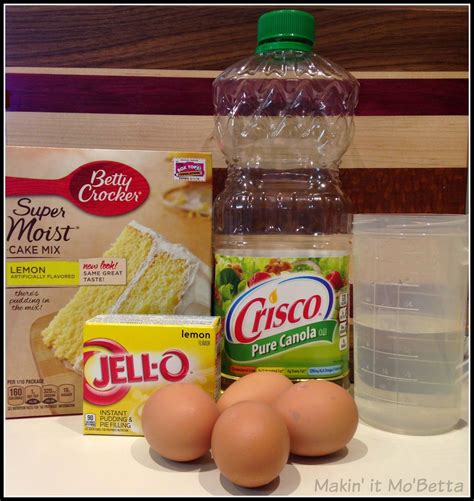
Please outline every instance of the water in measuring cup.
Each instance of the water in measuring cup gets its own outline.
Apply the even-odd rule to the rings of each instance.
[[[391,431],[418,434],[431,434],[445,431],[455,425],[459,416],[460,382],[464,335],[459,330],[459,321],[442,315],[446,298],[438,293],[439,287],[414,285],[378,284],[361,286],[364,301],[358,303],[359,310],[354,325],[355,347],[355,372],[356,398],[362,418],[370,424]]]

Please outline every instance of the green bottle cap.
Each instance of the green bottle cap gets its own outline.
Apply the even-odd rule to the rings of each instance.
[[[258,19],[258,44],[256,52],[261,53],[266,51],[290,49],[311,52],[315,37],[315,21],[313,16],[306,12],[298,10],[285,10],[272,11],[264,14]]]

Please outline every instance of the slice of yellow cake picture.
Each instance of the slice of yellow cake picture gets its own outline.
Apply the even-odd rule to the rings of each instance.
[[[126,258],[127,270],[127,285],[81,286],[68,304],[61,309],[42,332],[43,341],[48,348],[52,349],[55,356],[64,361],[65,365],[78,373],[82,372],[83,325],[87,320],[99,314],[114,313],[143,314],[209,314],[210,306],[210,289],[211,273],[209,267],[181,245],[171,243],[151,229],[132,221],[122,231],[113,245],[102,256]]]

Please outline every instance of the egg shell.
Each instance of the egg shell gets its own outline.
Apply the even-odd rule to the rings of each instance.
[[[358,411],[354,399],[345,389],[335,383],[322,380],[311,380],[295,384],[276,399],[273,406],[285,420],[290,436],[291,450],[293,454],[304,456],[320,456],[330,454],[343,448],[352,438],[356,431],[358,423]]]
[[[219,414],[216,403],[211,396],[198,386],[184,383],[172,383],[161,388],[151,395],[144,405],[142,415],[142,427],[144,435],[151,448],[165,458],[176,461],[190,461],[200,457],[210,450],[212,430]]]
[[[224,476],[237,485],[245,487],[259,487],[267,484],[276,478],[284,467],[289,457],[290,445],[289,435],[284,420],[270,405],[260,402],[244,401],[237,403],[223,411],[216,423],[212,435],[211,449],[215,463]]]
[[[217,403],[219,411],[223,411],[235,403],[248,400],[253,401],[258,401],[271,404],[282,392],[291,387],[293,383],[285,376],[276,372],[266,371],[258,371],[244,376],[230,385],[221,396]]]

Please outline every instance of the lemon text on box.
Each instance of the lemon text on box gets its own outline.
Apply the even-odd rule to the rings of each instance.
[[[22,286],[79,286],[79,263],[75,261],[11,261],[6,264],[6,281],[7,287]]]

